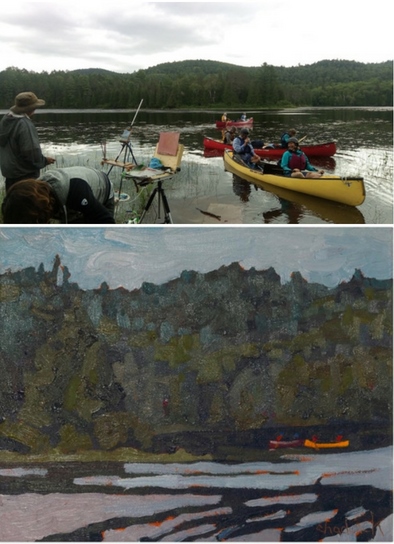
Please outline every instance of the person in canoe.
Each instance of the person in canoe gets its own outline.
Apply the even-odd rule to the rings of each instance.
[[[245,164],[251,168],[256,168],[258,164],[261,160],[259,156],[255,152],[250,139],[249,134],[249,130],[246,128],[242,128],[238,136],[235,137],[232,144],[234,152],[236,153]]]
[[[229,121],[230,121],[232,120],[228,117],[226,112],[224,112],[221,117],[221,121],[225,123]]]
[[[245,112],[243,112],[240,117],[240,121],[244,122],[245,121],[247,120],[247,117]]]
[[[288,142],[290,138],[296,137],[297,131],[295,130],[297,129],[291,128],[289,130],[283,133],[280,140],[280,144],[282,148],[287,149],[288,145]]]
[[[48,170],[38,179],[29,179],[16,182],[7,192],[2,205],[2,212],[4,223],[19,224],[45,224],[55,220],[61,223],[85,223],[90,224],[115,223],[114,214],[115,203],[113,185],[105,172],[91,168],[79,166]]]
[[[296,178],[319,178],[324,174],[324,170],[318,170],[310,164],[309,159],[303,151],[299,149],[299,143],[297,138],[291,137],[288,142],[288,148],[283,155],[280,164],[283,170],[285,176]]]
[[[237,128],[234,126],[230,126],[232,127],[229,127],[224,131],[223,142],[224,143],[228,145],[232,145],[234,139],[237,135]]]

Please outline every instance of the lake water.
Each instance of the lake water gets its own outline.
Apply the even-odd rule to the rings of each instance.
[[[220,131],[214,126],[221,113],[205,112],[139,112],[134,123],[131,142],[131,148],[137,162],[147,164],[153,155],[160,131],[180,131],[180,140],[185,146],[180,173],[163,185],[170,206],[173,222],[177,224],[320,224],[324,223],[347,224],[392,224],[393,218],[393,108],[310,109],[247,112],[248,116],[254,116],[252,139],[262,139],[266,142],[277,141],[284,130],[295,126],[299,138],[306,136],[305,143],[311,144],[327,141],[337,141],[337,154],[332,158],[320,160],[310,159],[313,164],[335,174],[363,176],[366,189],[366,200],[361,206],[354,208],[295,193],[280,198],[275,192],[261,189],[225,171],[222,157],[204,157],[203,136],[220,138]],[[123,131],[133,122],[135,111],[38,111],[34,118],[45,153],[57,157],[57,166],[86,165],[100,168],[105,146],[108,159],[124,154],[119,139]],[[125,181],[121,188],[130,198],[119,204],[117,221],[124,223],[145,206],[148,190],[144,189],[137,194],[132,181]],[[162,221],[159,212],[153,205],[146,219],[150,223]],[[120,169],[114,168],[110,175],[117,188],[120,183]],[[237,118],[240,112],[229,112],[230,117]]]
[[[232,464],[212,462],[176,464],[144,463],[51,463],[39,466],[0,466],[0,524],[2,541],[27,541],[40,540],[63,541],[244,541],[248,542],[311,541],[365,541],[392,542],[392,446],[368,451],[336,453],[286,453],[274,461]]]

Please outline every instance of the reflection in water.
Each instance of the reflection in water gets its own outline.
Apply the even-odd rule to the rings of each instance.
[[[241,201],[244,202],[248,202],[251,191],[252,184],[245,181],[239,177],[234,174],[233,177],[233,190],[235,195],[239,196]],[[254,186],[256,190],[257,190],[257,186]]]
[[[392,541],[392,446],[378,449],[335,454],[312,453],[307,456],[299,453],[285,453],[279,459],[245,463],[196,462],[192,463],[49,463],[40,473],[16,471],[0,475],[2,490],[0,509],[1,538],[5,541],[51,541],[64,542],[109,541],[180,541],[315,542],[332,539],[346,541]]]
[[[286,223],[293,224],[298,224],[303,216],[303,212],[302,207],[288,200],[278,197],[278,202],[280,207],[263,212],[264,223],[268,224],[280,219],[283,215],[287,219]],[[250,197],[252,186],[256,191],[263,190],[254,184],[246,181],[234,174],[233,175],[233,190],[235,195],[239,196],[242,202],[248,202]]]
[[[251,177],[248,182],[233,173],[233,189],[235,194],[244,202],[249,202],[252,186],[257,191],[261,192],[266,195],[276,195],[275,206],[272,206],[272,200],[268,203],[265,198],[261,204],[261,210],[265,223],[280,222],[284,220],[290,224],[297,224],[302,222],[312,212],[314,216],[330,223],[357,224],[365,224],[363,215],[358,208],[337,203],[316,197],[300,193],[263,183],[257,185]],[[265,209],[268,205],[269,209]]]
[[[301,207],[294,204],[289,201],[279,198],[279,202],[282,207],[278,210],[272,210],[268,212],[263,212],[264,223],[271,223],[275,219],[285,214],[288,218],[288,224],[298,224],[303,216]]]

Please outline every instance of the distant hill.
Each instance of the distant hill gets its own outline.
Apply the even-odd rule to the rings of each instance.
[[[98,75],[113,76],[115,77],[121,75],[119,73],[104,69],[98,68],[88,68],[84,69],[78,69],[69,71],[68,73],[78,75]]]
[[[365,63],[343,60],[323,60],[313,64],[293,67],[274,66],[266,64],[254,67],[248,67],[208,60],[186,60],[184,61],[168,62],[134,72],[121,74],[98,68],[38,73],[12,68],[0,72],[0,108],[6,108],[13,102],[15,95],[29,87],[45,97],[52,108],[134,108],[144,96],[144,108],[164,109],[179,108],[201,108],[208,109],[249,108],[258,109],[309,106],[327,107],[358,106],[393,106],[393,61],[380,63]]]
[[[177,61],[164,63],[139,71],[145,73],[146,75],[155,74],[163,74],[175,76],[178,76],[182,74],[194,74],[199,73],[204,75],[226,73],[236,70],[243,70],[247,72],[254,69],[252,68],[216,61],[206,60],[187,60],[183,61]]]

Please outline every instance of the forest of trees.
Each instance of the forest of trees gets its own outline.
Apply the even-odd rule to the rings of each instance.
[[[91,69],[70,71],[36,72],[10,67],[0,72],[0,109],[7,109],[13,104],[15,95],[23,91],[30,90],[45,98],[48,108],[53,109],[119,108],[134,109],[144,97],[144,108],[159,109],[184,108],[203,108],[218,109],[234,107],[263,108],[310,106],[322,107],[329,106],[393,106],[393,61],[366,64],[354,61],[336,60],[325,60],[312,64],[293,67],[277,67],[265,64],[259,67],[245,67],[213,61],[195,60],[164,63],[148,69],[122,74],[99,69]]]
[[[364,426],[370,430],[391,425],[392,403],[392,281],[365,277],[360,270],[355,270],[353,277],[331,289],[320,283],[308,283],[299,272],[293,272],[288,283],[283,284],[273,267],[266,270],[246,269],[236,262],[206,273],[185,269],[179,277],[162,284],[143,282],[140,288],[129,291],[122,287],[111,289],[105,280],[98,289],[83,290],[74,282],[70,271],[57,254],[51,271],[45,271],[44,265],[0,274],[0,369],[0,448],[22,452],[42,452],[55,447],[62,453],[93,449],[110,450],[124,445],[145,449],[151,448],[157,435],[212,431],[225,436],[230,432],[242,432],[292,426],[300,429],[316,425]]]

